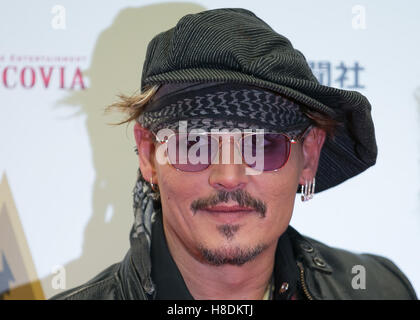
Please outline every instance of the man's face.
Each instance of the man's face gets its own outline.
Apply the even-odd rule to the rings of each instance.
[[[310,179],[314,165],[316,171],[317,161],[313,163],[309,158],[316,154],[318,137],[307,142],[307,148],[304,143],[292,144],[289,161],[279,170],[253,175],[246,174],[246,164],[234,164],[234,152],[238,152],[232,140],[229,148],[231,163],[213,164],[203,171],[197,172],[186,172],[180,171],[167,164],[160,164],[151,151],[153,162],[150,168],[155,173],[153,181],[158,183],[161,196],[165,233],[169,241],[175,241],[182,244],[185,249],[198,260],[217,265],[227,263],[240,265],[254,258],[266,248],[275,244],[280,235],[286,230],[292,215],[296,193],[299,183],[304,183],[304,174]],[[304,141],[312,138],[318,132],[315,128]],[[222,146],[219,152],[226,152]]]

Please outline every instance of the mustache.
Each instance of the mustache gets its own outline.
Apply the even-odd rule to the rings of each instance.
[[[202,210],[219,204],[231,200],[236,201],[240,206],[253,208],[261,217],[265,217],[266,211],[266,204],[262,201],[253,197],[245,190],[241,189],[236,190],[232,191],[219,190],[213,195],[207,198],[194,200],[191,204],[190,208],[195,214],[197,210]]]

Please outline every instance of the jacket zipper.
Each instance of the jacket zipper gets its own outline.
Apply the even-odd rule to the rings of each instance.
[[[304,293],[306,297],[310,300],[314,300],[314,299],[309,292],[309,291],[306,285],[304,278],[304,270],[303,266],[301,262],[297,262],[297,264],[300,270],[300,280],[302,287]]]

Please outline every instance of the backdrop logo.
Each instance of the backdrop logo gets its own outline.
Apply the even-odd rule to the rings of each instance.
[[[338,63],[334,63],[325,59],[320,61],[307,61],[315,77],[317,78],[321,85],[339,87],[337,88],[356,90],[365,89],[365,85],[363,83],[361,79],[362,74],[365,69],[358,61],[356,61],[349,63],[342,61]]]
[[[37,88],[54,89],[82,90],[86,89],[86,81],[82,73],[80,64],[88,59],[84,56],[56,56],[34,55],[23,55],[11,54],[6,56],[0,54],[0,89],[14,89],[18,88],[29,89]]]
[[[29,249],[10,190],[8,182],[4,174],[0,181],[0,299],[45,299],[44,294],[36,273]]]

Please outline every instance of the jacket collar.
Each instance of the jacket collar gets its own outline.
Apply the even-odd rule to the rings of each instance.
[[[296,263],[299,267],[300,271],[299,282],[303,292],[308,299],[315,300],[320,300],[326,298],[321,291],[319,284],[320,279],[333,273],[333,269],[317,248],[316,241],[308,237],[302,235],[292,227],[290,225],[287,231],[288,232],[292,242],[295,255]]]
[[[314,240],[308,237],[302,235],[296,230],[291,226],[289,226],[287,231],[291,239],[296,258],[296,259],[301,261],[306,267],[326,273],[332,273],[333,271],[331,266],[327,263],[325,258],[324,258],[316,247]]]

